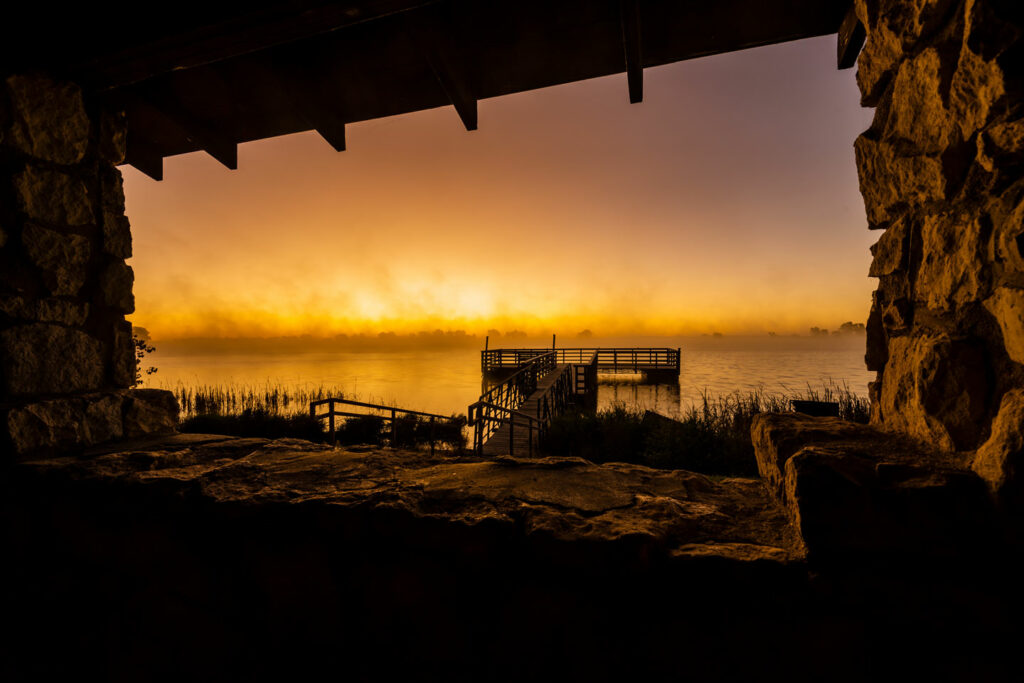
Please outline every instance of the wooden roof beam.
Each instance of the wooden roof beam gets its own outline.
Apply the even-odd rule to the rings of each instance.
[[[290,108],[295,116],[305,122],[308,129],[316,131],[335,151],[341,152],[346,150],[346,141],[345,122],[343,116],[336,111],[336,107],[330,105],[324,97],[318,94],[312,84],[305,78],[291,78],[281,73],[279,69],[267,60],[260,60],[254,64],[263,80],[290,102]]]
[[[163,181],[163,154],[151,141],[142,137],[137,133],[129,129],[126,141],[127,145],[125,162],[144,174],[156,181]]]
[[[438,0],[350,0],[342,2],[309,3],[304,7],[293,2],[282,2],[265,10],[239,13],[231,20],[212,25],[200,26],[193,30],[82,63],[73,68],[78,77],[100,90],[127,86],[164,74],[214,63],[284,44],[295,42],[433,3]]]
[[[177,102],[164,95],[151,95],[143,96],[135,94],[130,97],[137,104],[148,108],[180,131],[185,137],[220,163],[230,170],[237,170],[238,165],[237,152],[237,144],[226,135],[211,128],[198,120]]]
[[[643,99],[643,76],[641,32],[639,6],[638,0],[620,0],[620,10],[624,53],[630,103],[640,103]]]
[[[853,67],[866,40],[866,31],[857,16],[853,4],[851,3],[838,30],[837,47],[837,63],[840,70]]]
[[[436,12],[420,11],[407,14],[407,28],[442,89],[453,106],[467,131],[477,130],[478,124],[477,99],[472,93],[458,50],[453,39],[450,24],[446,27],[441,24]]]

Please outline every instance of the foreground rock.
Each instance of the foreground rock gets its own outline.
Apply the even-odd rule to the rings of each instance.
[[[995,518],[985,481],[972,470],[966,457],[942,451],[929,451],[907,438],[836,418],[807,416],[793,413],[757,415],[751,429],[760,472],[774,498],[784,507],[790,519],[803,538],[812,557],[819,561],[845,561],[875,557],[912,559],[916,561],[963,559],[990,548],[996,535]]]
[[[513,535],[539,536],[558,541],[584,541],[628,547],[636,562],[651,563],[658,554],[665,559],[720,558],[788,564],[802,557],[799,543],[778,507],[772,506],[758,480],[728,479],[715,483],[695,472],[656,470],[617,462],[599,467],[579,458],[461,460],[442,455],[369,449],[341,450],[293,439],[271,440],[183,434],[118,446],[115,452],[92,451],[84,457],[64,457],[27,462],[20,468],[39,480],[133,488],[139,495],[209,504],[299,508],[326,508],[329,514],[376,509],[406,515],[411,520],[432,520],[468,528],[484,526]]]
[[[178,435],[70,457],[43,459],[14,465],[5,477],[6,547],[13,551],[5,585],[11,618],[20,624],[15,650],[20,666],[36,674],[102,670],[110,680],[152,680],[154,660],[168,679],[282,677],[325,667],[345,678],[382,680],[408,666],[430,679],[584,678],[599,680],[648,669],[660,673],[752,671],[801,626],[795,619],[807,587],[801,551],[780,509],[772,505],[758,480],[711,480],[698,474],[621,464],[596,465],[577,459],[475,461],[380,450],[335,450],[301,441]],[[751,657],[724,663],[718,654],[739,638]],[[68,671],[44,652],[59,642]],[[768,614],[777,632],[761,633]],[[173,661],[161,656],[173,647]]]
[[[633,680],[639,678],[750,679],[767,676],[865,679],[903,657],[920,672],[919,648],[936,646],[964,657],[942,660],[943,668],[997,678],[1006,663],[996,656],[979,665],[971,652],[1003,635],[1016,595],[997,588],[990,596],[977,585],[1006,585],[999,575],[1015,571],[974,554],[966,564],[953,557],[927,571],[857,563],[809,566],[787,517],[757,479],[711,480],[698,474],[567,458],[477,460],[378,450],[335,450],[301,441],[176,435],[157,440],[128,442],[76,456],[39,459],[7,467],[4,477],[4,546],[9,552],[3,578],[5,614],[19,629],[5,644],[7,669],[30,681],[97,673],[103,680],[294,679],[325,670],[347,680],[384,680],[404,675],[441,680]],[[958,625],[973,624],[967,637]]]

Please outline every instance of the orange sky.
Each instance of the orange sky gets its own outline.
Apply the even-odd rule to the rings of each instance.
[[[857,184],[852,141],[870,122],[871,111],[859,108],[853,71],[835,71],[835,36],[689,61],[645,71],[645,102],[630,106],[623,75],[479,102],[480,131],[465,132],[451,107],[350,125],[347,152],[336,153],[313,132],[240,145],[238,171],[228,171],[202,152],[168,159],[159,184],[124,166],[128,214],[133,225],[137,311],[131,319],[158,339],[200,336],[255,336],[461,329],[480,334],[487,328],[574,332],[587,327],[601,334],[788,333],[866,319],[874,282],[866,276],[874,234],[868,232]]]

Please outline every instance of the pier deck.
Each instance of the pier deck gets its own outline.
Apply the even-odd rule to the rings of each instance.
[[[532,428],[526,419],[516,420],[514,414],[511,420],[502,422],[484,443],[481,454],[489,456],[515,454],[525,455],[537,450],[537,430]],[[557,403],[554,393],[559,390],[558,381],[567,372],[571,372],[571,367],[567,364],[557,364],[554,369],[538,379],[536,390],[522,403],[517,412],[535,417],[539,420],[543,419],[543,408],[546,398],[549,404]]]
[[[537,356],[548,353],[554,353],[556,362],[583,365],[595,364],[598,373],[631,373],[644,374],[650,379],[667,379],[678,378],[681,366],[681,348],[627,347],[602,348],[598,347],[575,348],[541,349],[488,349],[481,352],[481,369],[485,376],[499,375],[519,368]]]

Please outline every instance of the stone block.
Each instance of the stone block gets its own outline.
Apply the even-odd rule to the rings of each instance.
[[[1015,46],[1019,46],[1024,36],[1024,10],[1019,0],[971,0],[967,5],[965,14],[964,41],[965,47],[986,60],[992,60],[1004,55]],[[1021,68],[1019,62],[1016,67]]]
[[[901,156],[893,145],[876,140],[868,134],[863,134],[855,141],[855,148],[860,184],[868,220],[872,227],[887,227],[897,219],[904,210],[945,199],[945,178],[941,160],[927,156]]]
[[[867,106],[876,106],[885,89],[898,69],[904,55],[913,51],[921,38],[935,34],[948,20],[957,4],[956,0],[855,0],[855,10],[866,30],[866,43],[858,59],[857,81],[862,93],[862,105]]]
[[[50,322],[70,326],[81,326],[86,321],[89,309],[88,304],[68,301],[60,299],[47,299],[37,300],[15,295],[4,296],[0,294],[0,312],[12,319],[34,322]]]
[[[984,302],[985,307],[997,321],[1003,337],[1003,343],[1009,356],[1014,362],[1024,364],[1024,290],[1007,287],[998,287],[993,295]]]
[[[19,208],[29,219],[53,226],[84,226],[94,222],[93,208],[86,184],[78,178],[63,172],[30,165],[16,175],[14,184]]]
[[[66,394],[94,390],[100,387],[104,377],[103,348],[99,341],[81,331],[49,324],[38,323],[12,327],[0,332],[0,369],[2,373],[4,398],[45,394]]]
[[[34,223],[27,223],[22,232],[22,240],[29,257],[39,270],[43,281],[50,293],[57,296],[73,296],[77,294],[86,280],[87,272],[86,267],[91,254],[91,247],[89,239],[80,235],[62,233],[42,227]]]
[[[81,447],[84,442],[84,402],[77,399],[57,399],[33,403],[8,410],[5,416],[7,438],[15,458],[43,452],[58,452]]]
[[[990,286],[989,250],[988,235],[978,216],[967,214],[946,214],[924,217],[921,228],[921,260],[916,279],[916,298],[926,304],[928,308],[939,311],[953,310],[984,299]]]
[[[1024,119],[999,123],[992,126],[983,131],[978,137],[976,143],[977,148],[976,161],[984,170],[990,173],[995,173],[999,167],[1010,165],[1017,165],[1024,162]]]
[[[812,417],[799,413],[762,413],[752,417],[751,436],[755,451],[759,473],[771,494],[782,503],[785,499],[784,480],[784,468],[786,461],[802,448],[815,444],[853,444],[871,442],[881,442],[889,437],[865,426],[835,417]]]
[[[866,344],[865,359],[866,367],[870,370],[877,371],[883,368],[888,357],[887,337],[883,323],[881,306],[879,300],[878,292],[874,292],[872,305],[866,325]]]
[[[982,480],[973,472],[947,468],[928,462],[926,457],[915,463],[888,460],[885,452],[831,445],[811,445],[803,448],[785,462],[784,484],[787,512],[803,538],[812,559],[875,555],[940,559],[967,556],[974,549],[985,548],[994,536],[994,525],[988,495]]]
[[[779,500],[801,535],[812,560],[837,556],[904,555],[932,557],[954,556],[992,536],[992,519],[984,483],[966,467],[965,459],[922,449],[902,437],[834,418],[816,418],[790,413],[757,415],[754,420],[752,434],[759,467],[771,493]]]
[[[82,394],[67,398],[44,400],[14,406],[7,410],[4,417],[7,432],[6,437],[16,459],[22,459],[29,456],[50,455],[77,451],[83,448],[107,442],[121,438],[123,433],[122,407],[125,400],[124,392]]]
[[[25,154],[59,164],[76,164],[83,159],[89,144],[90,122],[85,110],[80,89],[71,82],[55,82],[44,75],[13,75],[6,80],[11,106],[11,126],[7,142]]]
[[[105,170],[101,176],[102,180],[102,203],[104,248],[107,253],[122,259],[130,258],[132,254],[132,240],[129,221],[125,214],[125,201],[123,191],[123,179],[118,169],[112,168]]]
[[[903,54],[902,42],[899,36],[885,23],[877,23],[868,29],[865,43],[857,61],[856,81],[861,92],[861,105],[867,107],[877,106],[887,85],[889,84]]]
[[[985,126],[993,110],[1006,93],[1002,70],[994,60],[988,61],[979,56],[965,46],[961,52],[951,83],[949,98],[950,113],[959,126],[962,138],[966,139]]]
[[[153,389],[136,389],[126,392],[126,406],[124,414],[124,437],[129,438],[151,434],[166,433],[174,430],[178,422],[179,406],[173,394],[169,391]]]
[[[989,214],[993,226],[995,259],[1002,268],[1002,275],[1010,285],[1024,286],[1024,177],[989,205]]]
[[[134,276],[131,267],[119,260],[109,263],[101,274],[99,294],[101,302],[105,305],[126,314],[134,312],[134,299],[132,288]]]
[[[869,277],[880,277],[886,275],[890,275],[907,267],[909,252],[909,219],[904,218],[893,223],[882,235],[871,249],[873,257],[869,272]]]
[[[932,448],[949,451],[974,449],[984,431],[983,418],[988,407],[991,372],[985,350],[968,342],[953,341],[946,335],[925,334],[917,336],[897,337],[889,339],[888,358],[882,378],[880,412],[883,428],[916,437]]]
[[[109,213],[104,210],[103,221],[103,245],[105,252],[119,259],[126,259],[132,257],[132,239],[129,220],[126,216]]]
[[[132,325],[126,321],[120,321],[115,328],[112,347],[112,378],[115,386],[127,388],[135,384],[136,364],[135,347],[132,338]]]
[[[1013,389],[1002,396],[998,412],[992,423],[990,437],[977,451],[972,467],[988,484],[1000,503],[1018,512],[1024,509],[1024,389]]]
[[[946,149],[960,132],[956,121],[947,111],[941,92],[943,88],[941,57],[936,49],[926,49],[918,55],[901,63],[893,83],[891,100],[888,107],[883,138],[891,142],[897,141],[910,146],[922,154],[938,154]]]
[[[123,405],[125,401],[124,392],[84,396],[84,444],[89,446],[103,443],[122,438],[123,433]]]
[[[100,114],[100,133],[98,150],[101,159],[111,164],[120,164],[124,162],[126,154],[126,124],[124,112],[107,110]]]
[[[56,299],[43,299],[38,302],[37,309],[37,320],[41,322],[50,322],[70,326],[82,326],[88,317],[89,304]]]

